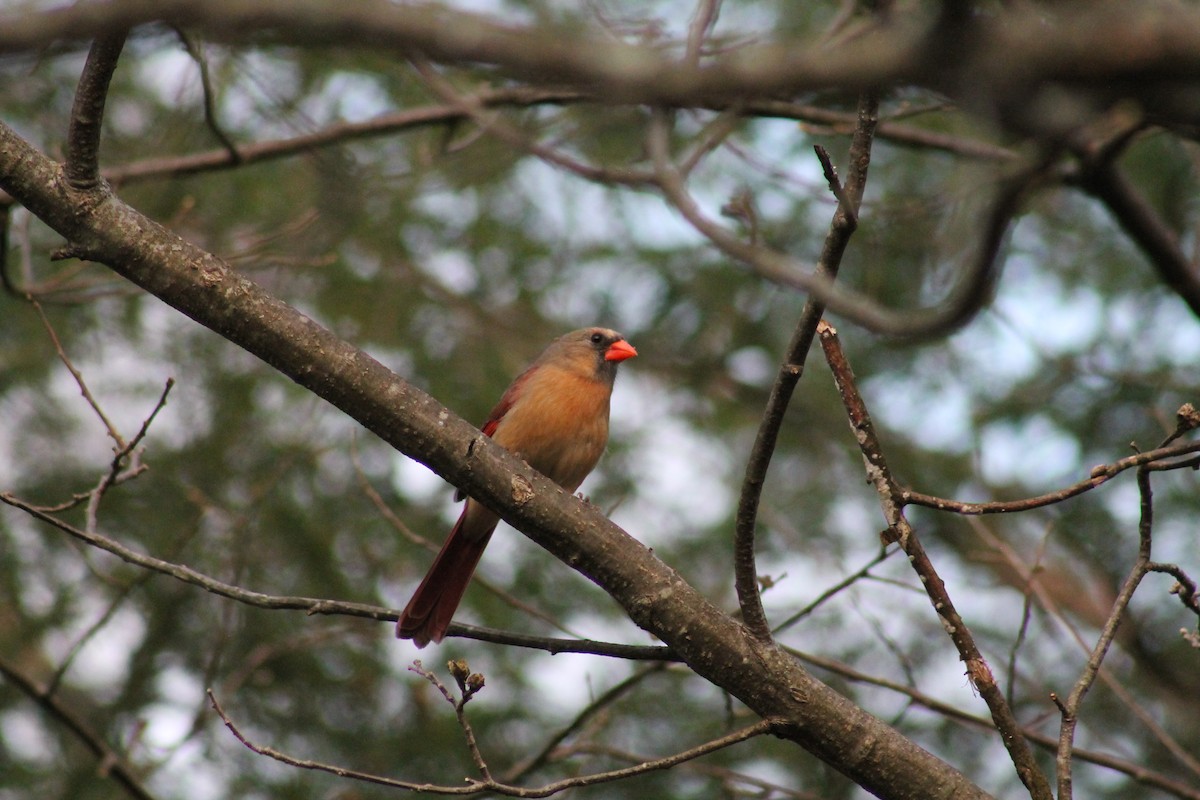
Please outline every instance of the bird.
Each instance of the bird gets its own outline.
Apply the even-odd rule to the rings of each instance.
[[[554,340],[508,387],[481,427],[483,433],[573,494],[599,461],[608,441],[610,402],[619,363],[637,356],[637,351],[619,332],[603,327],[589,327],[567,333]],[[485,548],[500,520],[499,514],[469,496],[459,518],[397,622],[396,637],[413,640],[418,648],[442,641]],[[465,494],[459,489],[455,499],[462,500]]]

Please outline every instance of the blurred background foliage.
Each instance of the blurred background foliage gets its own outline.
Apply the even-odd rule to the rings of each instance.
[[[556,334],[590,323],[619,327],[641,352],[617,381],[611,448],[584,491],[721,606],[732,610],[732,515],[749,444],[804,296],[765,282],[711,249],[653,192],[586,182],[465,123],[420,126],[236,168],[118,183],[124,200],[217,254],[471,420],[481,421],[512,376]],[[48,505],[93,487],[107,469],[112,447],[23,293],[33,292],[100,405],[127,438],[135,434],[171,376],[177,382],[144,445],[148,472],[105,495],[99,529],[129,546],[256,591],[402,606],[455,515],[451,488],[232,345],[92,264],[50,261],[57,237],[14,208],[0,315],[0,489]],[[158,798],[383,797],[385,790],[282,767],[238,746],[207,707],[208,686],[251,737],[288,753],[406,778],[451,783],[474,772],[449,705],[407,666],[418,653],[383,623],[247,608],[119,562],[6,507],[0,510],[0,654],[44,682],[139,768]],[[1050,188],[1029,201],[1004,250],[1004,272],[991,307],[958,334],[925,344],[893,343],[841,325],[846,347],[899,478],[918,491],[969,500],[1013,499],[1053,490],[1166,435],[1180,403],[1196,400],[1200,325],[1099,206],[1070,188]],[[915,509],[911,516],[1025,723],[1055,737],[1059,720],[1048,693],[1068,693],[1100,623],[1137,549],[1138,498],[1131,473],[1092,493],[1038,512],[973,520]],[[488,683],[469,708],[480,742],[498,775],[523,762],[594,699],[631,676],[645,674],[568,741],[578,752],[534,772],[535,783],[664,754],[724,733],[743,710],[687,671],[451,640],[420,655],[431,670],[462,656]],[[812,357],[789,414],[762,504],[759,568],[774,581],[764,600],[777,623],[877,556],[881,518],[820,353]],[[1008,165],[880,139],[875,144],[862,221],[843,264],[843,280],[900,308],[940,298],[973,252],[983,210]],[[440,103],[405,63],[377,53],[273,46],[226,48],[200,42],[220,131],[238,145],[308,134],[334,124]],[[1196,786],[1200,731],[1200,668],[1180,629],[1193,625],[1163,576],[1148,577],[1102,680],[1086,703],[1079,742]],[[780,635],[787,644],[914,688],[975,714],[986,713],[904,560],[892,557]],[[803,260],[815,260],[835,205],[811,149],[821,143],[844,166],[847,132],[791,119],[748,119],[692,175],[691,188],[712,215],[739,191],[755,200],[762,239]],[[173,30],[149,29],[133,39],[114,78],[101,157],[106,168],[223,147],[204,119],[200,70]],[[459,619],[518,631],[646,643],[605,594],[508,529],[485,556],[480,577],[545,615],[540,619],[476,583]],[[720,797],[760,791],[750,777],[811,797],[858,797],[862,792],[789,744],[758,739],[684,768],[578,792],[583,797]],[[116,797],[80,744],[11,684],[0,682],[0,797]],[[515,128],[591,163],[645,169],[643,110],[558,102],[500,112]],[[1001,795],[1016,787],[996,737],[911,704],[903,695],[819,669],[819,675]],[[3,120],[50,154],[61,153],[82,51],[0,60]],[[1196,142],[1151,129],[1135,142],[1121,162],[1186,244],[1195,242]],[[1177,472],[1155,475],[1155,557],[1198,573],[1196,476]],[[570,17],[629,36],[683,36],[690,6],[665,1],[628,20],[614,7],[570,11],[533,1],[503,4],[514,20]],[[909,126],[1022,151],[1027,148],[929,92],[888,94],[882,113]],[[814,36],[837,14],[838,4],[762,2],[726,9],[717,30],[733,39],[772,28]],[[1078,796],[1115,799],[1151,796],[1126,776],[1077,764]],[[715,113],[681,110],[675,119],[681,148]],[[486,72],[447,72],[461,89],[504,83]],[[830,93],[798,100],[850,112],[855,99]],[[1039,571],[1039,594],[1025,608],[1028,584],[1011,558]]]

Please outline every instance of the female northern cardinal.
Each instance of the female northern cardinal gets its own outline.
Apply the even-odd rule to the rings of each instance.
[[[619,332],[592,326],[560,336],[512,382],[480,430],[523,460],[572,494],[597,463],[607,443],[610,399],[619,363],[638,354]],[[397,637],[413,639],[418,648],[442,640],[480,558],[501,517],[474,499],[468,498],[461,515],[397,623]]]

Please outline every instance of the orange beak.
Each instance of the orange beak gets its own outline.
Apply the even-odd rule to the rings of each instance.
[[[605,353],[604,357],[606,361],[619,362],[637,356],[637,351],[632,345],[623,340],[618,340],[611,345]]]

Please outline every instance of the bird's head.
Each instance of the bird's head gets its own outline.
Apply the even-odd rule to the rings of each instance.
[[[570,332],[560,337],[549,347],[543,357],[544,361],[565,365],[569,364],[580,370],[589,370],[598,377],[611,382],[615,377],[617,366],[621,361],[637,356],[637,350],[625,340],[622,334],[610,329],[599,327],[590,327]]]

